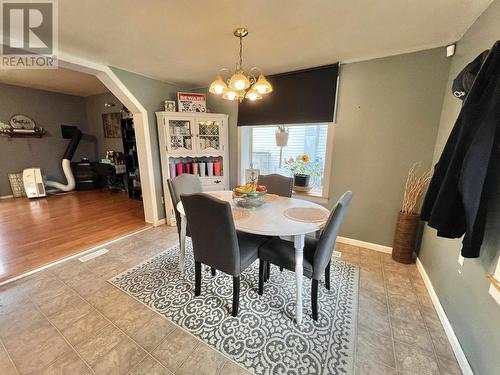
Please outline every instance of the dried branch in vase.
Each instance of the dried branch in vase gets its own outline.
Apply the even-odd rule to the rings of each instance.
[[[415,163],[411,167],[406,181],[403,202],[401,212],[407,214],[412,214],[417,215],[419,210],[421,198],[424,191],[432,176],[432,171],[428,171],[421,175],[419,175],[418,170],[420,166],[420,163]]]

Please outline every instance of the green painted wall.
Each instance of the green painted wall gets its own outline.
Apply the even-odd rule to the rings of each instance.
[[[329,197],[331,206],[342,193],[350,188],[354,193],[354,197],[340,235],[360,240],[391,246],[395,222],[401,204],[405,179],[412,162],[421,161],[424,168],[430,168],[449,68],[449,61],[445,56],[444,47],[419,52],[342,65],[339,91],[337,124],[333,126],[335,133]],[[207,106],[213,112],[229,114],[230,173],[231,185],[236,184],[238,173],[237,103],[224,100],[207,93]],[[202,89],[193,91],[208,92]]]
[[[437,294],[475,374],[486,375],[500,374],[500,308],[488,293],[489,285],[485,278],[486,273],[493,272],[498,260],[498,251],[500,244],[500,171],[496,171],[492,184],[488,215],[487,230],[479,259],[466,259],[459,272],[458,258],[462,241],[439,238],[432,228],[426,227],[419,257],[428,274]],[[500,39],[500,1],[496,0],[475,22],[457,44],[457,53],[452,59],[450,73],[446,85],[446,92],[443,105],[439,130],[434,155],[434,162],[438,159],[447,140],[461,107],[461,102],[452,96],[450,88],[453,80],[462,68],[484,50],[491,47],[496,40]]]
[[[331,206],[345,190],[352,190],[354,195],[341,230],[341,236],[388,246],[392,246],[395,223],[402,201],[404,185],[408,171],[414,162],[421,162],[424,168],[430,168],[444,92],[444,86],[448,76],[449,62],[446,58],[444,48],[430,50],[354,63],[341,66],[338,98],[337,123],[334,127],[333,159],[329,197]]]

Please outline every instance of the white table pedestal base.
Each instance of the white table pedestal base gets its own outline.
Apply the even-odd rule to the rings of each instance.
[[[294,235],[295,259],[296,291],[296,321],[299,325],[302,321],[303,312],[302,295],[303,264],[303,253],[305,234],[299,235]]]

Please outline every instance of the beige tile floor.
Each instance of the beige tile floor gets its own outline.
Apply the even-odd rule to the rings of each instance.
[[[85,263],[71,260],[0,288],[0,375],[20,374],[203,374],[236,375],[248,373],[216,351],[111,285],[106,280],[175,244],[178,238],[174,229],[165,226],[146,231],[106,247],[110,252]],[[337,249],[341,251],[344,260],[360,266],[360,284],[356,360],[356,374],[461,374],[455,358],[423,283],[414,265],[401,265],[392,261],[388,255],[356,247],[338,244]],[[279,272],[275,266],[273,272]]]

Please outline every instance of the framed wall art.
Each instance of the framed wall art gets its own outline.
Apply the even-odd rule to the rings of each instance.
[[[104,133],[105,138],[122,138],[121,123],[121,112],[116,112],[114,113],[106,113],[102,114],[103,127]]]

